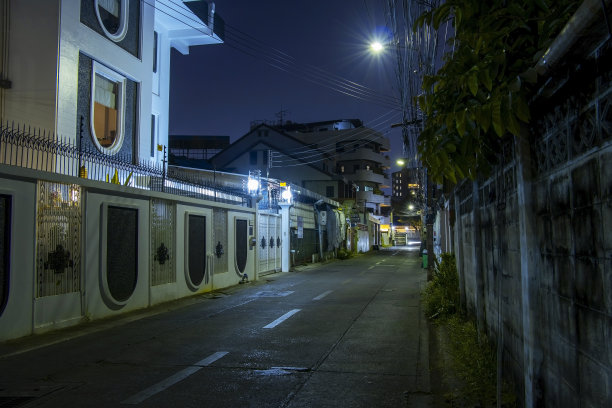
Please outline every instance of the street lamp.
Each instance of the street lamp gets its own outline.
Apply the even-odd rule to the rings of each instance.
[[[375,41],[370,44],[370,48],[373,53],[378,54],[384,50],[384,47],[382,43],[378,41]]]
[[[281,197],[285,203],[291,203],[293,196],[292,191],[291,193],[291,188],[292,187],[288,186],[282,191],[281,196]]]

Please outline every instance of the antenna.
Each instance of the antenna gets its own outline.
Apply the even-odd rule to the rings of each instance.
[[[280,111],[276,113],[276,116],[279,120],[279,126],[282,127],[284,122],[284,117],[290,112],[285,109],[282,108],[282,104],[281,106],[281,110]]]

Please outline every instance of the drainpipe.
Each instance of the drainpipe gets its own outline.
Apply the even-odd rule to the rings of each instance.
[[[581,37],[586,29],[598,19],[604,17],[608,26],[608,30],[610,29],[607,17],[607,8],[612,2],[612,0],[584,0],[566,25],[534,67],[539,76],[543,76],[562,59]]]
[[[212,2],[210,4],[210,10],[209,17],[208,26],[212,33],[214,34],[214,22],[215,8],[215,4],[216,3]]]

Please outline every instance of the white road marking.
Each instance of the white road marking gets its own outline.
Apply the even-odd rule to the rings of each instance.
[[[267,325],[262,328],[267,329],[273,328],[280,324],[286,320],[290,317],[299,312],[302,309],[293,309]]]
[[[346,284],[350,283],[352,280],[352,278],[350,278],[342,282],[343,285]]]
[[[222,352],[217,352],[191,366],[184,369],[148,388],[140,392],[121,402],[123,404],[135,405],[140,403],[154,395],[166,389],[190,376],[198,371],[223,357],[229,353],[222,350]]]
[[[278,292],[274,291],[260,291],[251,296],[252,297],[285,297],[293,293],[295,292],[293,291],[282,291]]]
[[[329,290],[319,295],[312,299],[315,300],[320,300],[327,296],[328,295],[334,291],[331,290]]]

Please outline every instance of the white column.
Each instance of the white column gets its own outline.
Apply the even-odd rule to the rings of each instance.
[[[281,211],[281,232],[282,236],[281,241],[281,272],[289,272],[290,266],[290,214],[289,212],[292,204],[288,203],[280,203]]]

